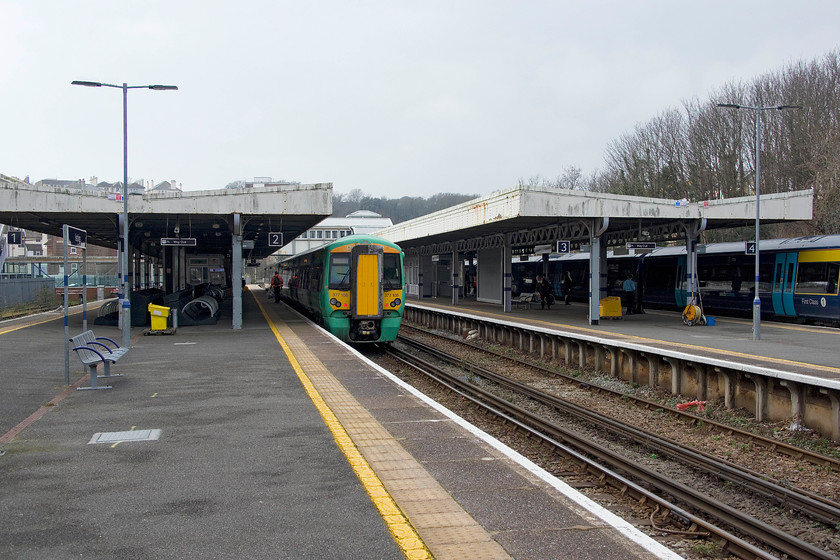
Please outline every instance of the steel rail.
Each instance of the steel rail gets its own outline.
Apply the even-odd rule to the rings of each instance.
[[[650,500],[661,505],[678,524],[683,521],[692,526],[700,527],[726,541],[728,551],[742,558],[775,558],[724,530],[685,512],[668,501],[634,484],[628,487],[628,480],[611,469],[618,469],[654,488],[659,492],[670,496],[729,525],[776,550],[802,560],[836,560],[836,557],[815,547],[698,492],[680,483],[676,483],[657,473],[646,470],[600,445],[559,426],[554,425],[507,401],[466,381],[460,379],[415,356],[390,348],[388,352],[405,363],[413,364],[426,374],[450,387],[454,386],[474,403],[496,414],[500,410],[504,412],[501,416],[521,429],[546,441],[567,455],[566,444],[580,450],[576,457],[585,461],[585,470],[597,472],[600,476],[612,480],[611,484],[625,492],[629,491],[640,501]],[[587,459],[583,454],[591,456],[596,460]],[[597,462],[608,464],[609,468]]]

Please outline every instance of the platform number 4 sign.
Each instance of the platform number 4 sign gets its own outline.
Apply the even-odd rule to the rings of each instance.
[[[557,254],[570,254],[570,241],[566,240],[557,241]]]
[[[750,255],[755,255],[756,251],[756,242],[754,241],[749,241],[745,242],[745,254]]]
[[[282,247],[283,245],[283,232],[269,232],[269,246],[273,246]]]

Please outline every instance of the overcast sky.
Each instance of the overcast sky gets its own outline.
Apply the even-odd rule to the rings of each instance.
[[[360,189],[368,195],[396,198],[448,192],[483,195],[537,175],[553,180],[573,165],[588,174],[602,167],[607,144],[660,113],[694,97],[704,100],[729,82],[744,82],[802,60],[810,61],[840,47],[840,1],[820,1],[548,1],[444,0],[403,1],[165,0],[0,0],[0,173],[34,181],[47,178],[119,181],[123,175],[122,96],[118,89],[71,86],[71,80],[178,85],[179,91],[130,90],[128,94],[129,178],[150,181],[174,180],[183,190],[218,189],[233,181],[265,176],[307,183],[330,182],[338,194]]]

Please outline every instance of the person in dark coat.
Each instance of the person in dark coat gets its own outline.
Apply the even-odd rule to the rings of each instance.
[[[275,274],[271,281],[271,287],[273,290],[275,303],[279,303],[281,290],[283,286],[283,280],[277,271]]]
[[[570,305],[571,297],[571,290],[573,285],[573,281],[570,272],[566,271],[562,283],[565,305]]]
[[[549,310],[551,305],[554,302],[553,285],[540,275],[538,275],[537,278],[536,290],[540,296],[541,309],[545,309],[547,305]]]

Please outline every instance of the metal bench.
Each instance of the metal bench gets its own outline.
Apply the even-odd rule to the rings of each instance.
[[[525,293],[521,294],[519,298],[512,298],[511,301],[512,307],[519,306],[530,309],[532,305],[539,304],[538,295],[531,293]]]
[[[128,348],[122,347],[112,339],[105,337],[95,337],[93,331],[89,330],[69,339],[73,345],[72,349],[76,354],[82,363],[90,368],[90,374],[93,380],[96,378],[96,368],[99,363],[103,363],[104,373],[103,377],[112,377],[110,373],[110,364],[115,363],[128,352]]]

